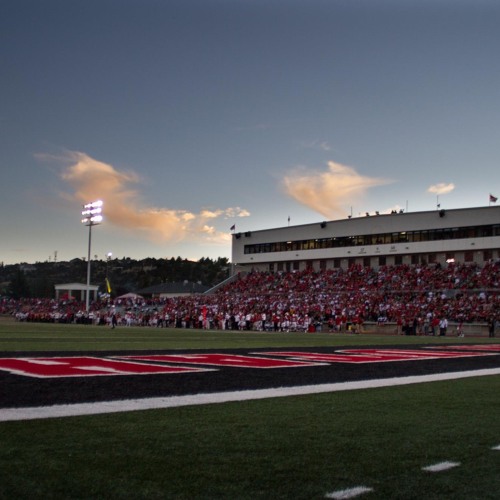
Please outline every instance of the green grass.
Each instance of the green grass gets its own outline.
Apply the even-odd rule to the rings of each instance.
[[[377,335],[368,332],[361,335],[329,333],[288,333],[231,331],[140,327],[120,327],[113,330],[106,326],[74,325],[18,322],[5,318],[0,320],[0,352],[35,351],[99,351],[122,350],[189,349],[198,349],[292,347],[308,347],[350,345],[355,346],[368,345],[407,345],[427,343],[445,344],[450,343],[488,343],[497,340],[481,337],[472,337],[458,338],[454,336],[441,337],[417,336]]]
[[[322,498],[326,493],[358,485],[372,487],[375,491],[368,498],[431,499],[435,498],[476,499],[498,498],[500,487],[500,452],[490,448],[500,443],[500,376],[467,380],[279,399],[97,416],[4,423],[0,425],[1,498],[175,498],[179,499]],[[433,474],[421,471],[421,467],[446,460],[461,462],[461,467]]]
[[[452,381],[305,396],[92,416],[0,423],[0,498],[5,499],[297,499],[323,498],[329,492],[360,485],[375,488],[361,499],[496,499],[500,490],[500,452],[490,449],[500,444],[500,375]],[[467,342],[487,342],[495,339],[359,336],[316,334],[266,334],[137,328],[112,330],[102,327],[23,324],[0,322],[0,351],[37,350],[96,350],[206,348],[392,344]],[[461,467],[438,473],[423,472],[421,467],[443,461],[461,462]]]

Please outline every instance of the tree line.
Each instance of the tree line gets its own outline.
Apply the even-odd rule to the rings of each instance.
[[[162,283],[191,282],[213,287],[230,276],[230,264],[227,258],[219,258],[215,260],[208,258],[202,258],[197,261],[193,261],[179,257],[167,259],[148,258],[141,260],[135,260],[130,258],[99,260],[91,260],[91,284],[99,286],[101,292],[107,292],[107,281],[109,281],[112,297]],[[86,283],[88,263],[85,259],[76,258],[70,261],[48,262],[29,264],[24,263],[8,265],[0,265],[0,295],[16,299],[23,298],[50,298],[55,296],[55,285],[65,283]]]

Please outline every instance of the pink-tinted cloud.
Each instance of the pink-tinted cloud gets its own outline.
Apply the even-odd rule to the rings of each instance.
[[[222,209],[204,209],[197,213],[187,210],[178,210],[161,207],[152,207],[143,202],[140,188],[141,178],[133,172],[123,172],[109,164],[96,160],[82,152],[67,152],[61,160],[67,165],[62,172],[61,177],[72,188],[72,193],[61,193],[65,198],[78,201],[83,204],[99,199],[103,200],[104,204],[103,210],[106,222],[124,231],[131,231],[154,242],[167,242],[187,240],[208,243],[226,243],[230,241],[230,235],[223,231],[218,231],[212,223],[218,218],[249,216],[249,212],[238,207]]]
[[[432,185],[429,187],[427,191],[434,194],[438,195],[443,194],[447,194],[454,190],[456,186],[452,183],[437,183],[439,184]]]
[[[342,217],[348,213],[348,207],[352,206],[353,202],[358,203],[364,194],[371,188],[391,183],[391,179],[373,178],[359,174],[354,168],[330,161],[328,165],[328,171],[319,172],[302,169],[297,170],[284,178],[284,187],[287,194],[302,204],[328,218]]]

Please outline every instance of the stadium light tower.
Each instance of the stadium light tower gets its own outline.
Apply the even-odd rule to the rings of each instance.
[[[91,268],[91,234],[92,226],[100,224],[102,221],[102,208],[103,202],[100,200],[83,205],[82,218],[82,223],[89,227],[88,248],[87,271],[87,282],[86,305],[86,310],[88,313],[89,309],[90,284]]]

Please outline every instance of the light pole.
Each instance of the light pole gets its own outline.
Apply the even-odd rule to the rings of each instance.
[[[83,205],[82,217],[83,215],[82,223],[89,227],[88,247],[87,270],[87,282],[86,305],[86,310],[88,313],[89,309],[90,284],[91,268],[91,232],[92,226],[97,225],[102,222],[102,208],[103,202],[100,200]]]

